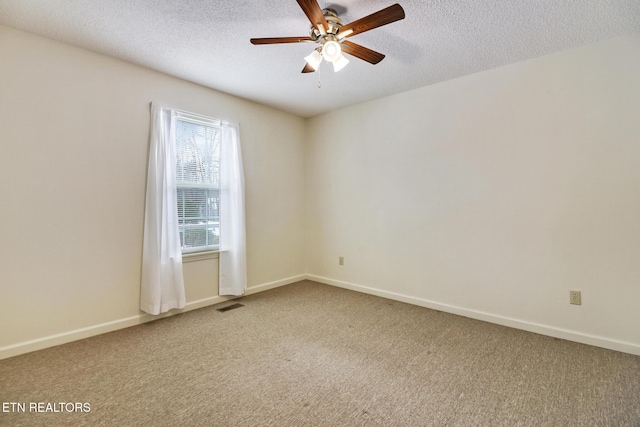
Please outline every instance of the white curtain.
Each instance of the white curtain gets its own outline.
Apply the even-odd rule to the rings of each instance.
[[[144,227],[142,276],[140,309],[154,315],[185,306],[185,294],[182,267],[182,257],[178,226],[176,183],[176,160],[175,143],[176,111],[152,103],[152,113]]]
[[[247,284],[246,259],[244,177],[238,124],[223,121],[221,125],[220,162],[220,243],[219,266],[219,295],[242,295],[246,290]]]

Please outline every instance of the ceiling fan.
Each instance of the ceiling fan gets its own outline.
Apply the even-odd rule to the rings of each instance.
[[[312,53],[305,58],[307,63],[301,73],[307,73],[315,71],[319,66],[323,59],[333,64],[334,71],[339,71],[349,62],[343,53],[356,57],[372,64],[377,64],[383,59],[385,55],[345,39],[358,34],[403,19],[405,14],[403,9],[398,3],[345,25],[336,12],[330,8],[321,9],[316,0],[296,0],[311,23],[310,36],[297,37],[257,38],[249,39],[253,45],[308,42],[320,44]]]

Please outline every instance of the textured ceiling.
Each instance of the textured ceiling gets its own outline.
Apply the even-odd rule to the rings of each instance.
[[[312,51],[313,45],[304,43],[255,46],[248,42],[253,37],[307,36],[310,24],[295,0],[250,1],[235,0],[0,0],[0,23],[141,65],[221,91],[272,106],[301,116],[308,117],[333,109],[516,62],[640,31],[640,0],[351,0],[319,1],[320,7],[334,7],[346,24],[397,2],[405,9],[406,19],[349,38],[354,42],[385,54],[386,58],[376,66],[351,57],[348,67],[335,74],[325,62],[318,73],[301,74],[305,56]],[[317,87],[319,76],[322,88]]]

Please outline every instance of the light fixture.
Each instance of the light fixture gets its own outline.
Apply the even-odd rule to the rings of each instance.
[[[349,60],[343,55],[341,53],[337,59],[333,61],[334,72],[338,72],[339,71],[346,66],[349,62]]]
[[[342,53],[340,44],[334,39],[329,39],[324,41],[322,47],[315,50],[310,54],[304,58],[308,65],[314,70],[318,70],[319,67],[323,59],[333,64],[334,72],[339,71],[347,65],[349,61]]]
[[[337,61],[341,55],[342,57],[340,44],[336,41],[330,39],[323,43],[322,50],[322,56],[326,61],[331,62]]]
[[[319,66],[322,61],[322,56],[318,50],[314,50],[311,54],[305,57],[306,62],[315,70],[317,70]]]

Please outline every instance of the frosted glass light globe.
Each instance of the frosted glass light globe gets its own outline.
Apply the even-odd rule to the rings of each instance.
[[[332,40],[325,42],[322,48],[322,55],[325,60],[329,62],[333,62],[338,59],[341,55],[341,48],[339,43],[335,41]]]

